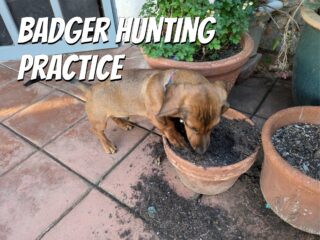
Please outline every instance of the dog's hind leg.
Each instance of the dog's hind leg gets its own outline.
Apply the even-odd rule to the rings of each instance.
[[[132,129],[134,126],[129,122],[124,119],[112,117],[112,120],[116,123],[118,127],[122,129],[127,131]]]

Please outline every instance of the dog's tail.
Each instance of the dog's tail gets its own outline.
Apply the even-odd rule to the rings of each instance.
[[[67,81],[66,82],[73,84],[84,93],[87,94],[89,92],[90,88],[91,85],[87,83],[80,81],[76,78],[71,79],[73,80]],[[27,87],[34,84],[35,83],[42,81],[42,80],[39,76],[35,79],[30,80],[23,84]]]
[[[91,85],[85,82],[80,81],[76,78],[74,78],[70,81],[66,81],[68,82],[72,84],[73,84],[85,94],[87,94],[89,92]]]

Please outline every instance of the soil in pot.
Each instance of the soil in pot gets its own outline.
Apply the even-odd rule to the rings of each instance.
[[[196,62],[211,61],[226,59],[227,58],[235,55],[241,52],[242,50],[242,48],[240,44],[235,44],[233,45],[229,45],[214,52],[207,53],[206,56],[205,54],[204,56],[202,51],[195,54],[194,58]]]
[[[305,174],[317,180],[320,180],[320,125],[299,123],[285,126],[279,129],[273,134],[272,138],[272,142],[279,154],[291,165]]]
[[[259,143],[259,130],[254,126],[243,120],[232,120],[222,117],[220,123],[212,130],[210,144],[207,151],[203,154],[199,154],[194,151],[188,143],[188,148],[179,148],[172,146],[171,147],[173,151],[184,159],[189,161],[196,165],[200,165],[204,167],[225,166],[239,162],[253,153]],[[186,138],[186,142],[188,142],[186,136],[183,124],[176,120],[174,120],[177,130]]]

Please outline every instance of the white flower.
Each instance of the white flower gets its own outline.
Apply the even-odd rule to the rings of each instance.
[[[209,0],[209,3],[213,4],[215,1],[216,0]]]
[[[207,16],[213,17],[215,12],[216,11],[213,11],[207,10]]]
[[[248,6],[252,6],[253,4],[253,2],[251,1],[249,2],[245,2],[242,8],[242,10],[245,10]]]
[[[245,10],[247,8],[248,4],[249,3],[245,2],[242,8],[242,10]]]

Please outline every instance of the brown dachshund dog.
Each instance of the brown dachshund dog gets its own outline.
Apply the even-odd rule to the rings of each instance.
[[[184,139],[176,130],[170,117],[177,117],[183,120],[185,126],[187,137],[193,149],[199,153],[204,153],[208,148],[210,141],[210,133],[212,128],[219,123],[221,114],[228,108],[227,100],[227,92],[222,82],[211,83],[204,77],[196,72],[184,70],[168,70],[164,71],[156,70],[127,70],[122,72],[122,80],[118,81],[107,81],[95,84],[90,87],[78,81],[71,81],[85,92],[87,101],[86,104],[86,111],[93,130],[101,142],[104,149],[107,153],[116,153],[116,146],[105,135],[104,131],[107,126],[107,121],[111,119],[121,128],[127,130],[131,129],[132,125],[125,119],[132,115],[140,115],[148,118],[151,122],[173,145],[181,147],[185,145]]]

